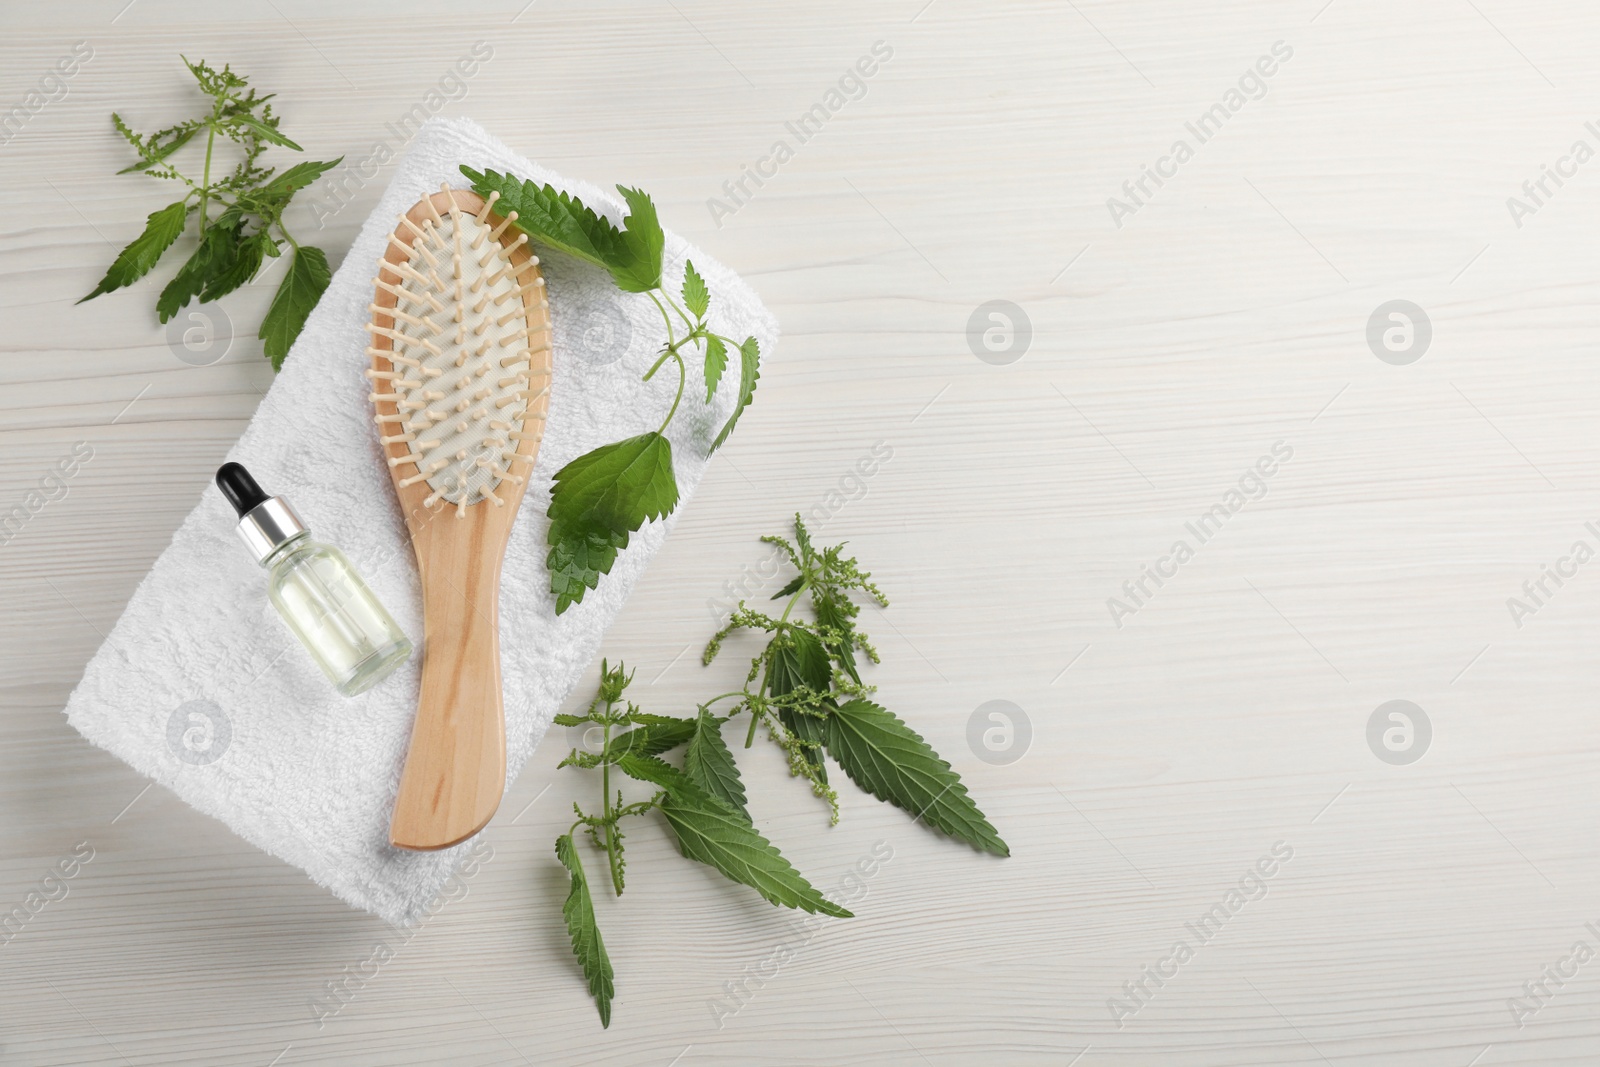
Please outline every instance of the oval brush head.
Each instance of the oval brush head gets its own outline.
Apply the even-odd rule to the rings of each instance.
[[[494,214],[495,200],[445,186],[402,216],[379,263],[369,333],[375,419],[416,552],[423,597],[425,648],[417,717],[391,824],[391,843],[410,849],[438,849],[457,843],[484,827],[498,805],[504,786],[505,754],[498,644],[498,587],[504,551],[543,432],[552,377],[550,323],[543,279],[521,233],[511,232],[516,213]]]
[[[548,308],[537,258],[526,253],[527,234],[505,239],[516,213],[502,219],[491,213],[496,194],[486,201],[467,191],[452,192],[446,184],[438,197],[429,197],[403,217],[380,266],[368,329],[374,366],[368,370],[390,468],[408,467],[409,473],[396,481],[399,489],[426,481],[430,488],[423,505],[455,504],[460,518],[469,506],[487,500],[500,507],[506,500],[494,491],[501,481],[523,482],[511,465],[530,461],[540,439],[549,390],[549,335]],[[461,208],[468,199],[477,202],[475,212]]]

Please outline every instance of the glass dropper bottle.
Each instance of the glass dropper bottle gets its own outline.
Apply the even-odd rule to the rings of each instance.
[[[216,484],[240,517],[237,532],[259,563],[269,571],[268,596],[286,623],[340,693],[351,698],[376,685],[409,657],[414,647],[339,549],[312,539],[307,528],[284,498],[267,496],[243,465],[229,462],[217,470]]]

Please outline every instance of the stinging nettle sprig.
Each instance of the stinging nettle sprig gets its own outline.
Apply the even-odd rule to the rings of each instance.
[[[661,312],[666,337],[658,357],[642,377],[648,382],[670,361],[680,376],[672,404],[658,429],[605,445],[578,457],[555,474],[552,490],[547,563],[558,615],[581,600],[613,566],[618,553],[645,523],[670,515],[679,501],[670,441],[664,435],[683,399],[688,377],[685,353],[699,351],[703,359],[706,404],[711,404],[734,351],[738,353],[738,394],[734,410],[711,445],[712,452],[724,443],[753,399],[759,377],[760,347],[753,335],[740,342],[712,331],[706,323],[712,294],[691,262],[687,262],[678,300],[662,284],[664,237],[652,199],[639,189],[617,186],[629,210],[619,227],[572,196],[549,186],[490,170],[480,172],[464,165],[460,168],[478,194],[495,201],[497,210],[532,241],[603,267],[622,291],[647,295]]]
[[[875,690],[861,681],[857,653],[876,664],[879,656],[855,624],[860,608],[852,593],[885,608],[888,600],[840,545],[816,551],[798,514],[795,543],[777,536],[761,539],[781,547],[798,573],[773,599],[788,599],[779,618],[741,605],[728,624],[710,640],[702,660],[709,665],[727,639],[744,629],[772,635],[753,660],[743,688],[711,698],[690,719],[646,713],[624,697],[633,674],[603,662],[598,693],[583,715],[556,715],[557,726],[600,728],[603,737],[599,753],[574,750],[560,765],[601,771],[601,809],[593,815],[575,803],[576,822],[556,842],[556,854],[571,876],[563,913],[573,948],[605,1026],[609,1026],[616,976],[595,919],[591,887],[574,837],[582,829],[605,859],[613,891],[620,896],[625,889],[622,820],[659,810],[684,854],[755,890],[771,903],[838,917],[852,915],[820,894],[752,824],[744,785],[733,754],[722,736],[722,725],[744,712],[751,716],[744,743],[749,748],[760,724],[787,755],[792,774],[806,779],[838,819],[838,797],[829,785],[823,757],[832,758],[859,787],[951,836],[991,853],[1008,856],[1009,849],[970,797],[956,772],[908,725],[869,698]],[[620,778],[653,786],[650,798],[629,803],[611,779],[614,767]],[[805,620],[794,613],[802,597],[809,597],[812,619]],[[681,769],[661,757],[682,747]],[[712,707],[732,699],[728,713],[717,716]]]
[[[872,699],[876,688],[862,683],[858,652],[875,664],[879,655],[855,623],[860,611],[852,592],[886,608],[889,602],[854,558],[843,556],[843,544],[815,550],[799,514],[795,516],[795,542],[774,535],[761,539],[782,549],[798,575],[772,597],[788,601],[777,619],[741,604],[704,650],[703,663],[710,664],[730,636],[744,629],[772,634],[766,646],[752,659],[744,690],[728,695],[737,701],[728,717],[747,712],[751,717],[745,743],[749,748],[761,724],[788,755],[792,773],[807,779],[838,821],[837,797],[829,784],[824,756],[832,759],[859,787],[953,837],[996,855],[1009,856],[1009,849],[972,800],[956,772],[914,730]],[[792,614],[802,597],[809,597],[812,619],[810,623]]]
[[[721,722],[703,706],[694,720],[652,715],[621,699],[633,676],[620,664],[614,669],[603,661],[600,691],[584,715],[557,715],[557,726],[599,725],[604,734],[600,753],[575,751],[560,764],[601,770],[601,813],[592,815],[574,803],[575,822],[556,842],[556,854],[570,874],[571,886],[562,911],[574,949],[605,1027],[609,1025],[616,978],[595,919],[590,886],[573,836],[582,828],[605,857],[613,890],[619,897],[625,889],[622,820],[659,810],[676,837],[683,855],[707,864],[732,880],[750,886],[771,903],[838,917],[850,917],[852,913],[828,900],[805,879],[751,823],[736,765],[720,733]],[[621,790],[612,791],[611,769],[636,781],[657,787],[650,799],[627,803]],[[682,770],[659,758],[662,752],[687,744]]]
[[[292,247],[290,265],[258,330],[266,354],[276,371],[332,277],[323,250],[296,242],[283,222],[283,214],[294,195],[343,160],[301,162],[280,173],[258,161],[269,144],[304,151],[279,130],[279,121],[269,102],[275,94],[259,95],[242,75],[183,58],[203,93],[211,98],[210,112],[144,136],[136,132],[116,113],[111,116],[116,129],[141,157],[121,171],[181,182],[188,188],[183,199],[149,215],[145,230],[118,255],[96,288],[78,303],[132,284],[148,273],[188,227],[191,215],[197,219],[199,245],[157,298],[159,320],[165,324],[194,298],[203,304],[227,295],[253,279],[266,259],[281,255],[280,240]],[[205,133],[201,178],[196,182],[177,168],[175,154]],[[231,172],[212,178],[219,140],[235,143],[239,157]],[[213,203],[221,209],[212,217]]]

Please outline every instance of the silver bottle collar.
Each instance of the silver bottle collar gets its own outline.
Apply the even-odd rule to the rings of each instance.
[[[307,532],[307,528],[286,500],[280,497],[269,497],[242,517],[237,527],[238,535],[259,563],[263,563],[284,543]]]

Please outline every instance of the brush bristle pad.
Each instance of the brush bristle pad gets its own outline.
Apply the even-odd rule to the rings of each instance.
[[[378,407],[377,421],[384,445],[404,444],[403,456],[388,448],[388,460],[401,487],[425,480],[430,490],[425,505],[456,504],[459,515],[480,502],[504,503],[494,490],[505,479],[521,484],[527,473],[521,442],[540,440],[548,400],[550,335],[547,300],[537,258],[526,253],[527,236],[514,230],[515,212],[502,219],[492,212],[495,196],[471,212],[446,185],[440,198],[428,197],[400,219],[374,283],[378,298],[371,307],[372,400]]]

